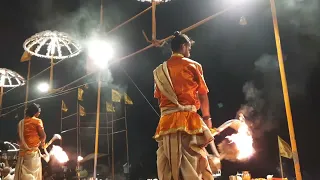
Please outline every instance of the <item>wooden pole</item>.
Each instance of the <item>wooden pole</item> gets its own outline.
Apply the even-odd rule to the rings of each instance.
[[[28,97],[29,91],[28,93],[29,89],[29,82],[30,78],[31,64],[31,58],[28,62],[28,71],[26,84],[26,88],[25,103],[25,111],[27,108],[28,101]]]
[[[79,155],[79,102],[77,98],[77,111],[76,126],[76,137],[77,151],[77,159]]]
[[[284,176],[283,174],[283,170],[282,161],[280,150],[279,141],[279,135],[278,137],[278,145],[279,159],[280,166],[281,176],[282,180]]]
[[[96,173],[97,167],[98,150],[99,144],[99,137],[100,119],[100,109],[101,91],[101,70],[98,75],[98,89],[97,104],[96,125],[95,142],[94,162],[94,170],[93,175],[94,179],[96,179],[97,171]],[[100,30],[102,29],[103,21],[103,0],[101,0],[100,11]]]
[[[289,96],[286,77],[282,51],[281,46],[279,30],[277,18],[275,2],[274,0],[270,0],[271,8],[273,23],[275,39],[278,58],[280,73],[283,92],[285,107],[290,137],[290,140],[292,148],[293,158],[295,171],[296,179],[298,180],[302,180],[302,176],[301,174],[299,160],[296,142],[294,128],[292,117],[292,114],[290,104]]]
[[[152,40],[155,41],[156,39],[156,10],[157,2],[154,0],[152,0]]]
[[[107,144],[108,150],[107,148],[108,160],[108,165],[110,168],[110,143],[109,136],[109,132],[108,123],[109,125],[108,120],[108,113],[106,113],[106,123],[107,129],[106,127],[107,131]]]
[[[111,139],[112,143],[111,141],[112,147],[112,151],[111,149],[112,153],[112,180],[115,180],[115,174],[114,159],[114,123],[113,118],[114,120],[113,114],[114,114],[112,111],[112,117],[111,121],[112,119],[111,126],[112,126],[111,131]],[[113,106],[113,103],[112,104]]]
[[[124,117],[125,121],[125,128],[126,132],[125,130],[126,136],[126,152],[127,160],[128,170],[128,174],[130,174],[130,166],[129,155],[129,151],[128,136],[128,130],[127,119],[126,104],[124,104],[124,111],[125,119]]]
[[[53,56],[52,54],[50,65],[50,79],[49,84],[50,90],[53,90],[53,71],[54,65]]]
[[[61,116],[60,123],[60,133],[62,137],[63,125],[63,109],[62,111],[63,105],[63,101],[61,101],[61,108],[60,112],[61,110],[60,118]],[[62,148],[62,141],[63,137],[60,141],[60,145]]]
[[[2,87],[0,87],[0,116],[2,111],[2,106],[3,98],[4,88]]]
[[[101,86],[101,72],[99,72],[98,77],[98,90],[97,103],[96,126],[95,140],[95,144],[94,161],[94,179],[96,179],[96,177],[97,171],[96,173],[97,163],[98,152],[99,142],[99,136],[100,120],[100,108]]]

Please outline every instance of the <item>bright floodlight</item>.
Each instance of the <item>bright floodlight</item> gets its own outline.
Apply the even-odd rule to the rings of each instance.
[[[25,80],[22,76],[15,72],[11,70],[4,68],[0,68],[0,87],[12,87],[23,86],[25,84]]]
[[[81,52],[81,48],[79,44],[72,39],[68,34],[62,32],[52,31],[47,30],[36,34],[27,39],[23,44],[23,48],[28,52],[33,55],[39,57],[49,59],[53,58],[54,59],[62,59],[69,58],[73,57],[77,55]]]
[[[43,93],[48,92],[50,88],[50,87],[48,83],[40,83],[38,86],[38,90]]]
[[[114,52],[112,46],[108,43],[106,41],[100,40],[96,39],[98,40],[93,40],[89,42],[88,50],[88,54],[89,58],[93,61],[95,65],[103,69],[104,68],[107,66],[108,62],[112,57],[113,59]]]

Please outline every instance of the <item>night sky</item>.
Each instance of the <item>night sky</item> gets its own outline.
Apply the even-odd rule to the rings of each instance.
[[[206,81],[210,90],[209,94],[213,124],[217,126],[234,117],[239,109],[245,110],[253,131],[256,153],[248,162],[240,163],[223,162],[223,173],[227,175],[236,173],[236,171],[249,170],[255,176],[265,176],[270,173],[279,176],[279,161],[277,145],[277,134],[289,143],[289,137],[277,60],[269,0],[255,1],[249,0],[246,5],[232,10],[187,33],[196,42],[192,50],[191,58],[202,64]],[[319,4],[316,0],[303,1],[287,0],[283,2],[277,2],[278,17],[287,78],[296,137],[302,172],[306,177],[318,175],[319,164],[318,129],[320,61],[319,38],[320,33]],[[25,39],[40,31],[55,30],[68,33],[85,46],[85,42],[98,27],[99,21],[100,1],[76,0],[31,0],[27,1],[4,1],[0,7],[1,68],[9,68],[27,77],[27,63],[19,63],[23,50],[22,45]],[[161,48],[153,48],[120,62],[115,63],[103,72],[103,80],[101,112],[105,113],[105,101],[110,99],[110,88],[115,88],[122,92],[126,92],[134,101],[134,106],[127,106],[130,158],[133,177],[143,176],[148,177],[156,175],[156,154],[157,144],[152,138],[159,119],[144,97],[145,96],[152,106],[159,112],[156,101],[153,97],[153,69],[170,56],[169,43]],[[157,35],[159,39],[171,35],[174,31],[183,29],[227,7],[227,1],[213,0],[173,0],[157,7]],[[116,51],[116,57],[121,57],[132,53],[148,45],[142,34],[142,29],[151,37],[151,11],[110,34],[103,33],[105,39],[111,42]],[[48,137],[60,132],[60,110],[61,100],[65,101],[70,110],[62,116],[76,113],[76,91],[60,96],[35,101],[42,106],[42,118]],[[150,4],[129,0],[104,0],[104,24],[101,28],[102,32],[107,32],[136,14],[147,8]],[[65,85],[86,74],[86,52],[76,57],[66,60],[55,67],[54,84],[56,88]],[[97,88],[96,77],[93,75],[68,87],[68,89],[87,82],[93,82],[85,92],[82,106],[86,108],[88,115],[81,118],[81,127],[95,126],[95,116],[96,108]],[[2,112],[13,111],[0,118],[0,140],[16,140],[16,125],[23,116],[23,108],[10,108]],[[121,173],[121,165],[125,163],[125,135],[120,133],[115,136],[115,152],[116,172]],[[24,102],[25,88],[19,87],[5,94],[3,108]],[[49,80],[49,70],[30,81],[30,100],[46,96],[36,91],[36,84]],[[93,152],[94,129],[82,131],[83,155]],[[50,60],[32,57],[31,77],[49,66]],[[66,150],[74,153],[75,134],[71,132],[63,138]],[[288,176],[294,176],[292,160],[284,159],[284,168]],[[107,153],[107,143],[106,136],[100,136],[100,152]],[[115,118],[123,117],[124,106],[117,104]],[[75,117],[70,117],[64,128],[72,128],[75,123]],[[243,15],[247,19],[247,25],[241,26],[238,22]],[[123,129],[124,124],[120,122],[115,124],[115,131]],[[112,116],[101,115],[102,126],[105,126],[106,119]],[[102,159],[97,163],[106,164],[108,159]]]

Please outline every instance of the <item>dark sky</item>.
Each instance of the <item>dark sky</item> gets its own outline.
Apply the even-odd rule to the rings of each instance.
[[[245,163],[237,163],[223,162],[223,172],[228,174],[247,169],[257,176],[265,176],[270,173],[278,174],[277,134],[289,143],[289,138],[276,53],[269,1],[248,1],[248,5],[234,9],[187,33],[196,43],[192,50],[192,58],[203,65],[205,77],[208,85],[213,123],[217,126],[234,117],[241,107],[253,107],[254,111],[247,113],[253,129],[256,153],[252,159]],[[318,144],[318,129],[319,85],[318,81],[320,65],[319,36],[320,32],[318,16],[319,5],[316,0],[302,1],[277,2],[279,23],[293,117],[302,172],[314,175],[319,168]],[[26,77],[28,64],[19,62],[23,50],[22,45],[25,39],[38,32],[46,30],[55,30],[67,32],[81,42],[88,38],[98,25],[99,19],[100,1],[74,0],[65,1],[59,0],[32,0],[28,1],[2,1],[0,19],[1,53],[1,67],[12,69]],[[152,137],[159,119],[143,96],[158,110],[156,102],[153,98],[153,69],[170,56],[169,45],[162,48],[154,48],[114,64],[103,75],[106,81],[102,90],[102,102],[110,99],[110,88],[117,88],[132,97],[134,105],[128,108],[129,139],[130,157],[133,168],[133,173],[148,176],[156,173],[156,158],[155,153],[157,146]],[[163,38],[221,10],[228,5],[227,1],[211,0],[172,0],[172,2],[160,5],[157,9],[157,37]],[[116,31],[104,36],[115,46],[117,58],[127,55],[148,45],[140,31],[144,30],[150,37],[151,29],[151,11]],[[106,32],[148,7],[148,3],[142,3],[132,0],[104,0],[104,24],[101,32]],[[49,137],[60,131],[60,107],[62,98],[69,107],[68,115],[76,111],[76,91],[68,94],[54,98],[39,100],[43,110],[42,117]],[[85,74],[85,52],[77,57],[66,60],[55,67],[54,86],[59,87],[69,83]],[[15,139],[17,122],[22,118],[23,109],[18,109],[0,119],[0,139]],[[85,101],[81,103],[88,112],[95,113],[96,103],[96,83],[92,83],[85,93]],[[4,107],[23,102],[25,89],[21,87],[11,91],[4,96]],[[120,165],[125,163],[124,134],[115,136],[116,161]],[[30,81],[30,100],[43,96],[34,87],[41,81],[48,81],[49,71]],[[49,59],[32,58],[32,76],[49,66]],[[88,135],[95,133],[93,131],[83,132],[83,141],[84,153],[93,152],[93,137]],[[94,126],[95,115],[88,115],[81,119],[82,126]],[[67,148],[74,146],[75,135],[71,133],[65,139]],[[286,173],[293,174],[292,160],[284,160]],[[106,136],[101,136],[101,152],[106,152]],[[245,26],[239,25],[239,20],[243,15],[249,23]],[[140,89],[143,95],[139,91],[125,74],[124,69]],[[95,80],[94,76],[83,80],[80,84]],[[75,121],[74,117],[68,120],[69,129]],[[120,118],[123,107],[117,107],[119,110],[116,116]],[[124,124],[115,125],[119,130]],[[106,120],[106,116],[102,115],[102,123]],[[103,103],[101,112],[105,112]]]

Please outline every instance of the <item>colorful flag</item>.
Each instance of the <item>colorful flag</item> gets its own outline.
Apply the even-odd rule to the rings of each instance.
[[[78,99],[79,101],[83,101],[83,93],[84,93],[83,89],[79,88],[78,89]]]
[[[285,157],[291,159],[292,159],[292,150],[289,144],[287,143],[282,139],[278,136],[278,143],[280,156]]]
[[[117,90],[112,89],[112,101],[115,102],[120,102],[121,100],[121,96],[120,92],[116,91]]]
[[[24,52],[20,60],[20,62],[23,62],[30,61],[32,56],[28,51],[24,51]]]
[[[86,113],[84,107],[83,108],[80,104],[79,106],[79,115],[82,116],[86,116]]]
[[[64,112],[67,112],[68,110],[68,109],[64,101],[62,100],[61,110]]]
[[[132,105],[133,103],[132,99],[125,93],[124,94],[124,98],[125,104]]]
[[[110,103],[106,102],[106,111],[109,112],[115,112],[115,109],[113,105],[111,104],[113,103]]]

